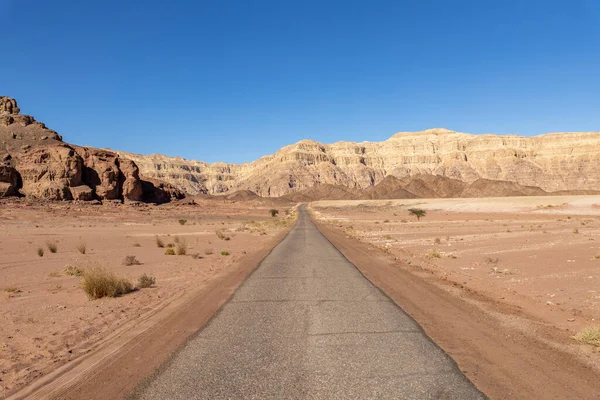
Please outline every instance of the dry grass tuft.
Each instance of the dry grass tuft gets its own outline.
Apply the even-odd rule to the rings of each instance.
[[[175,255],[175,250],[172,248],[167,248],[165,252],[165,255]]]
[[[214,251],[211,249],[206,249],[204,252],[205,255],[210,255],[214,254]]]
[[[435,244],[441,244],[441,239],[439,238],[435,238],[434,241]]]
[[[515,272],[509,269],[501,269],[497,267],[493,267],[490,271],[490,274],[493,275],[513,275],[514,273]]]
[[[66,265],[64,270],[65,274],[69,275],[70,276],[80,276],[84,273],[84,269],[77,266],[70,265]]]
[[[124,278],[118,276],[100,267],[95,267],[85,271],[82,278],[82,287],[90,300],[106,297],[116,297],[131,292],[133,289],[131,282]]]
[[[498,264],[500,260],[499,258],[495,258],[487,257],[484,261],[489,264]]]
[[[57,243],[53,241],[48,241],[46,244],[48,248],[51,253],[57,253],[57,248],[58,250]]]
[[[427,252],[427,257],[432,258],[440,258],[442,257],[440,253],[439,252],[434,250],[428,253]]]
[[[176,244],[175,249],[175,253],[178,255],[186,255],[187,251],[187,244],[185,241],[181,240]]]
[[[584,328],[575,335],[574,339],[581,343],[591,345],[596,347],[600,347],[600,324],[595,326],[589,326]]]
[[[81,243],[77,245],[77,250],[82,254],[86,254],[86,245],[85,243]]]
[[[141,265],[141,261],[137,260],[136,256],[132,255],[127,255],[123,261],[123,265],[127,266],[136,265]]]
[[[136,242],[135,244],[134,242],[132,246],[135,247],[141,247],[141,245],[140,244]]]
[[[4,290],[5,292],[10,293],[16,293],[21,292],[21,290],[15,287],[6,287]]]
[[[148,288],[155,284],[157,279],[153,276],[152,276],[145,273],[143,275],[138,278],[138,287],[141,288]]]
[[[214,232],[215,233],[219,239],[227,241],[231,239],[229,236],[225,235],[222,231],[218,230]]]

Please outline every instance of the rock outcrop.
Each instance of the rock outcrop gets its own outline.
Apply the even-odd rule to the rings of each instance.
[[[15,100],[7,97],[0,97],[0,140],[2,145],[0,152],[0,197],[22,195],[27,197],[51,200],[110,200],[145,201],[163,203],[175,198],[184,198],[184,193],[168,184],[154,180],[144,180],[140,175],[139,170],[134,161],[120,158],[115,152],[99,149],[71,145],[63,142],[61,136],[30,116],[19,114],[20,110]]]
[[[279,196],[302,191],[312,186],[326,184],[364,190],[373,187],[389,175],[401,178],[419,175],[438,175],[470,184],[479,179],[508,181],[524,186],[538,186],[546,192],[600,190],[600,132],[572,133],[554,133],[531,137],[486,134],[476,135],[441,129],[433,129],[420,132],[401,132],[382,142],[343,143],[323,144],[307,139],[281,149],[276,153],[246,164],[207,163],[157,155],[145,156],[120,152],[120,156],[135,161],[144,176],[161,179],[192,194],[208,193],[213,194],[241,190],[250,190],[262,196]]]

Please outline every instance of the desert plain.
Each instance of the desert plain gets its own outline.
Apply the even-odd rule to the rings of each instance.
[[[219,285],[218,280],[259,251],[273,246],[273,239],[294,221],[292,205],[265,201],[206,200],[198,199],[158,206],[138,203],[128,205],[117,202],[93,205],[85,202],[43,202],[20,199],[1,199],[0,208],[0,346],[0,397],[5,397],[53,371],[97,350],[112,346],[117,350],[135,338],[141,323],[152,320],[158,323],[210,285]],[[134,287],[133,291],[122,296],[90,299],[82,288],[82,273],[89,268],[102,268],[129,280]],[[139,277],[145,274],[156,281],[147,288],[140,288]],[[275,205],[280,214],[273,218],[269,212]]]

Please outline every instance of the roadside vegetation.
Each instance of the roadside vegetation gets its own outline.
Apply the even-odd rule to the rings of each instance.
[[[419,220],[427,214],[426,210],[425,210],[418,208],[409,208],[408,211],[410,215],[414,216]]]

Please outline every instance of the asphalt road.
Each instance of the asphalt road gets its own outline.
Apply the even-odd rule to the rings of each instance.
[[[136,399],[349,399],[481,399],[485,398],[460,371],[452,360],[426,336],[416,322],[364,277],[317,229],[305,211],[301,210],[297,225],[243,284],[220,312],[167,363],[152,380],[139,390]]]

